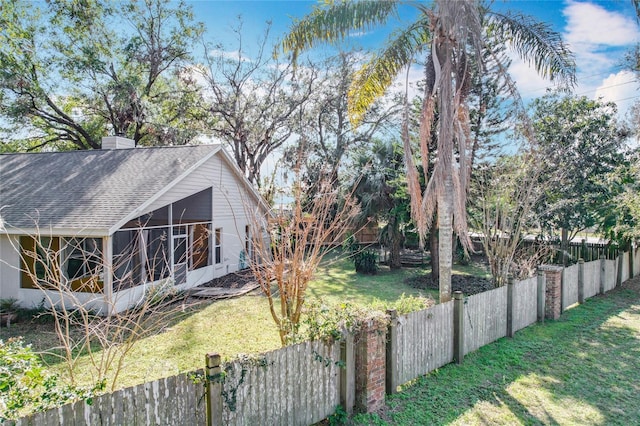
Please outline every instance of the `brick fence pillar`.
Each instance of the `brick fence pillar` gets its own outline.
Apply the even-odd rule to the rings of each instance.
[[[382,408],[385,402],[386,372],[385,368],[386,360],[386,324],[379,324],[374,320],[365,322],[355,338],[356,345],[355,356],[355,411],[360,412],[374,412]]]
[[[546,284],[545,299],[545,318],[555,320],[559,318],[562,312],[562,276],[563,266],[545,265],[540,266],[540,270],[544,272]]]

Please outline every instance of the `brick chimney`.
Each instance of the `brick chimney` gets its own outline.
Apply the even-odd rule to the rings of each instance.
[[[102,142],[101,145],[102,149],[126,149],[135,148],[135,141],[131,139],[126,138],[119,136],[108,136],[102,138]]]

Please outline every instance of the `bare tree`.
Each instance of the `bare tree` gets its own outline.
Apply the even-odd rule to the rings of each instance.
[[[306,144],[305,149],[308,153],[305,159],[305,180],[312,182],[322,178],[320,171],[328,173],[327,177],[336,185],[341,183],[340,169],[348,168],[349,156],[357,149],[371,143],[374,136],[379,137],[384,134],[398,134],[401,100],[391,95],[377,101],[365,114],[359,126],[355,126],[349,121],[348,106],[348,96],[359,58],[358,52],[343,52],[330,58],[321,66],[318,87],[323,88],[313,94],[300,122],[300,126],[304,126],[305,137],[298,141]],[[298,146],[291,145],[284,157],[292,169],[299,159],[297,155]]]
[[[182,2],[173,4],[166,0],[129,1],[118,4],[102,0],[82,3],[59,1],[36,4],[26,1],[4,2],[0,11],[0,95],[0,113],[4,121],[13,126],[6,139],[16,139],[26,135],[28,149],[37,149],[49,144],[71,149],[100,149],[100,137],[108,133],[130,137],[138,143],[147,145],[184,143],[193,136],[201,118],[196,107],[199,96],[195,81],[190,80],[184,71],[190,58],[190,50],[203,30],[202,25],[194,22],[190,8]],[[111,29],[112,21],[121,23]]]
[[[253,227],[253,252],[250,257],[250,267],[269,303],[270,312],[277,326],[283,346],[290,342],[298,332],[306,291],[315,271],[325,255],[333,248],[340,246],[359,210],[352,193],[341,199],[339,192],[330,181],[316,182],[317,188],[310,188],[302,183],[298,168],[292,194],[294,199],[291,209],[280,209],[267,219],[261,216],[254,216]],[[311,198],[306,197],[306,193],[316,194]]]
[[[205,45],[206,55],[206,67],[202,72],[207,84],[210,100],[208,108],[214,119],[210,131],[228,144],[238,165],[252,184],[261,185],[261,167],[269,155],[282,146],[299,126],[295,123],[314,90],[318,71],[311,67],[295,67],[289,63],[283,63],[272,56],[267,44],[270,28],[268,24],[263,37],[259,42],[257,53],[250,58],[245,50],[242,35],[242,20],[234,30],[238,45],[233,52],[223,51],[220,45],[214,49]]]

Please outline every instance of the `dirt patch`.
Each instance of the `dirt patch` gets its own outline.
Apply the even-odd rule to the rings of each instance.
[[[485,278],[458,274],[452,274],[452,291],[460,291],[466,296],[481,293],[493,289],[494,287],[491,281]],[[438,290],[438,283],[433,281],[431,274],[406,278],[405,283],[419,289],[431,289]]]
[[[200,287],[208,287],[231,288],[241,288],[248,284],[257,283],[250,269],[245,269],[245,270],[234,272],[218,278],[212,280],[199,286]]]

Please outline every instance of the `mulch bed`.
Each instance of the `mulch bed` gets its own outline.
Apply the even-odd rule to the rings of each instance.
[[[481,293],[493,289],[494,286],[490,280],[483,278],[465,275],[453,274],[452,277],[452,291],[461,291],[465,296]],[[414,277],[410,277],[404,280],[406,283],[414,287],[421,289],[431,289],[438,290],[439,288],[438,282],[433,281],[431,274]]]
[[[254,277],[250,269],[247,269],[235,272],[234,272],[218,278],[212,280],[199,286],[200,287],[208,287],[231,288],[240,288],[244,287],[248,283],[256,282]]]
[[[210,281],[194,288],[189,291],[189,297],[212,299],[218,300],[238,297],[250,293],[260,288],[250,269],[244,270],[228,274]]]

